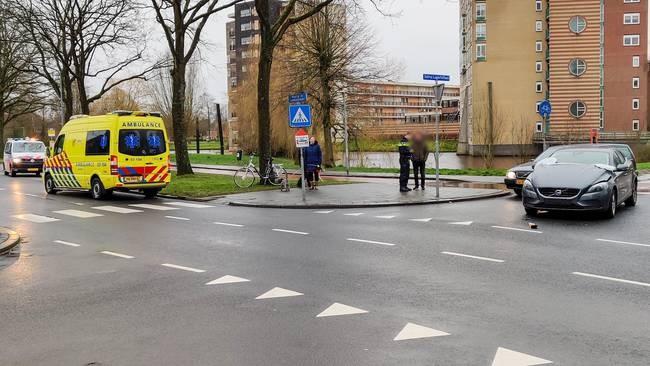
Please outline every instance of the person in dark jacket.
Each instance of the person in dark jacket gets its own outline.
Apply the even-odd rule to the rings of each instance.
[[[411,156],[410,141],[411,136],[408,132],[407,134],[403,136],[398,145],[399,158],[400,170],[399,182],[400,186],[400,192],[407,192],[412,190],[408,188],[408,182],[410,174],[410,164]]]
[[[425,188],[425,170],[426,162],[429,156],[429,152],[426,140],[422,133],[418,132],[413,135],[412,143],[411,147],[412,153],[412,160],[414,175],[415,185],[414,189],[419,189],[420,185],[422,190],[426,189]]]
[[[309,147],[305,148],[305,155],[304,159],[306,176],[307,183],[310,190],[318,189],[317,186],[320,179],[319,173],[321,169],[322,159],[322,152],[319,144],[315,137],[311,137]]]

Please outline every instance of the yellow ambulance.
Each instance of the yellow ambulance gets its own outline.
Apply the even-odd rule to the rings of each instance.
[[[93,198],[100,199],[107,197],[114,191],[139,191],[149,198],[155,197],[158,192],[169,184],[171,178],[169,155],[169,145],[164,123],[159,113],[116,111],[105,115],[95,116],[75,116],[63,126],[55,142],[53,149],[48,151],[48,159],[44,162],[43,180],[46,192],[51,195],[60,190],[79,190],[90,191]]]

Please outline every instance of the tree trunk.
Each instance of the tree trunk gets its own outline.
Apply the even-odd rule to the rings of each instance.
[[[328,80],[324,72],[321,72],[320,80],[322,93],[322,101],[321,105],[322,109],[322,120],[324,136],[324,141],[325,153],[323,157],[323,165],[329,168],[334,167],[334,148],[332,139],[331,112],[332,103],[331,88]]]
[[[265,37],[261,37],[260,57],[258,67],[258,98],[257,102],[258,112],[258,149],[260,169],[263,175],[266,170],[268,159],[270,159],[272,154],[271,147],[270,110],[270,83],[272,63],[273,61],[271,46],[269,43],[271,40]]]
[[[73,98],[74,94],[73,92],[72,83],[70,80],[70,76],[67,70],[64,70],[61,76],[62,90],[61,90],[64,107],[63,110],[63,122],[66,123],[68,122],[74,113],[74,103]]]
[[[4,148],[5,144],[4,135],[5,120],[4,116],[5,116],[4,108],[0,107],[0,157],[2,157],[4,153]]]
[[[193,174],[193,172],[189,157],[187,146],[187,131],[185,117],[185,98],[186,80],[185,82],[186,63],[176,60],[172,72],[172,124],[174,136],[174,140],[177,175]]]
[[[78,78],[77,81],[77,89],[78,97],[80,105],[80,110],[81,114],[90,115],[90,111],[89,106],[87,94],[85,86],[85,82],[82,78]]]

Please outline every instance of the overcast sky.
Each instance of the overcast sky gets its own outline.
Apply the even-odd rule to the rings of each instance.
[[[389,2],[387,9],[390,14],[400,14],[395,17],[384,17],[366,4],[368,22],[376,33],[376,37],[380,46],[380,52],[392,60],[400,62],[403,67],[403,71],[398,80],[421,82],[423,73],[451,74],[453,84],[458,81],[458,0],[383,0]],[[209,43],[202,53],[207,62],[203,71],[206,91],[218,101],[225,103],[227,86],[226,71],[225,24],[228,20],[227,15],[233,10],[223,12],[212,19],[209,26],[204,33],[206,39]]]

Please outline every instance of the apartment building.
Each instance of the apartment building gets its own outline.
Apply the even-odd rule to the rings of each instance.
[[[435,105],[432,84],[396,82],[358,81],[348,91],[349,121],[359,128],[365,135],[381,137],[394,137],[409,131],[419,130],[428,133],[435,133],[435,121],[433,115]],[[457,137],[459,124],[458,113],[460,95],[459,86],[447,85],[441,103],[442,110],[441,123],[442,132],[448,137]]]
[[[647,131],[648,55],[647,43],[648,29],[648,0],[461,0],[461,125],[459,153],[479,154],[488,144],[492,144],[497,154],[510,154],[522,144],[528,144],[541,136],[554,137],[572,136],[576,138],[587,136],[593,128],[605,132],[626,132]],[[539,102],[547,98],[554,108],[549,121],[542,121],[537,112]]]

